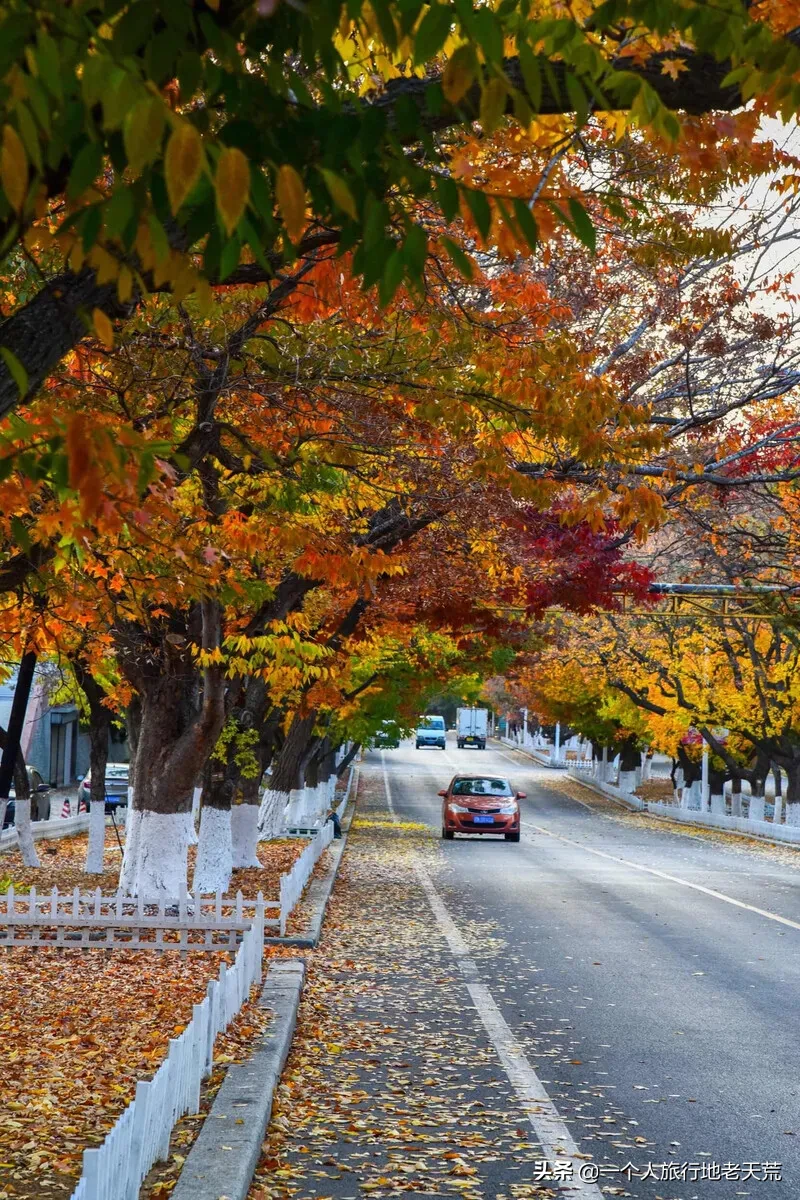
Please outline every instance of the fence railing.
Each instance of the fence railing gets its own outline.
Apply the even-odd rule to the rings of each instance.
[[[0,900],[0,945],[33,945],[50,944],[152,950],[207,951],[233,949],[257,918],[264,927],[278,928],[281,923],[281,901],[264,901],[261,893],[253,900],[244,898],[240,890],[232,899],[219,894],[204,896],[185,893],[175,901],[162,900],[153,904],[118,893],[105,895],[99,890],[83,894],[77,887],[70,893],[59,893],[57,889],[40,896],[34,887],[29,893],[18,893],[12,886]]]
[[[185,1113],[199,1111],[201,1082],[210,1074],[213,1064],[213,1048],[217,1034],[225,1030],[250,994],[251,985],[261,982],[264,939],[263,912],[258,911],[244,934],[233,964],[229,969],[223,963],[218,979],[210,982],[204,1000],[193,1008],[193,1018],[178,1038],[171,1039],[167,1056],[151,1080],[137,1083],[135,1097],[99,1147],[84,1150],[82,1176],[72,1194],[72,1200],[138,1200],[141,1184],[155,1162],[168,1157],[171,1130]]]
[[[287,918],[300,899],[317,862],[334,837],[334,830],[332,822],[326,822],[317,832],[295,862],[289,872],[281,877],[280,884],[280,937],[285,935]]]
[[[278,901],[265,901],[260,892],[255,900],[244,898],[240,890],[234,897],[226,897],[221,893],[202,895],[185,892],[175,900],[161,899],[156,903],[147,903],[142,897],[132,898],[120,891],[105,895],[100,889],[62,893],[56,889],[40,895],[35,887],[23,894],[12,887],[0,899],[0,947],[12,945],[68,945],[149,950],[208,951],[234,948],[258,914],[264,928],[276,930],[284,937],[288,918],[300,899],[319,858],[335,835],[332,823],[326,822],[314,835],[289,872],[281,877]],[[352,778],[339,810],[346,805]]]
[[[41,840],[52,840],[75,835],[89,830],[90,817],[87,813],[74,815],[66,818],[58,817],[47,820],[31,822],[31,828],[34,841]],[[18,834],[16,826],[12,825],[0,832],[0,853],[15,849],[19,843]]]

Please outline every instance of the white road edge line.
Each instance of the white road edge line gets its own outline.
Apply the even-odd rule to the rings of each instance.
[[[547,828],[531,822],[523,821],[522,827],[532,829],[591,854],[674,883],[678,884],[789,927],[800,931],[800,923],[736,899],[718,891],[659,870],[636,863],[584,845],[579,842],[555,833]]]
[[[605,1200],[596,1184],[582,1181],[579,1174],[582,1168],[587,1169],[586,1157],[581,1155],[565,1123],[525,1055],[523,1050],[501,1013],[489,990],[478,978],[477,965],[470,956],[468,945],[449,913],[426,869],[414,856],[414,869],[437,921],[460,970],[476,1010],[547,1160],[552,1164],[555,1160],[570,1161],[573,1166],[573,1180],[562,1185],[547,1180],[547,1185],[581,1200]],[[385,757],[382,750],[381,761],[387,806],[393,820],[397,820],[393,804]]]

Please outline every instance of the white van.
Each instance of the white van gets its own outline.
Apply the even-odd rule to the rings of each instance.
[[[428,746],[434,746],[446,750],[446,728],[444,718],[437,715],[426,715],[421,717],[415,732],[416,749]]]

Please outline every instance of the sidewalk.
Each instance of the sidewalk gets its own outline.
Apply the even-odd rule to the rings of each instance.
[[[510,1163],[519,1173],[509,1195],[549,1197],[553,1192],[530,1185],[534,1161],[541,1156],[471,1002],[456,963],[434,920],[413,868],[412,857],[438,855],[437,845],[425,827],[391,820],[378,773],[362,774],[358,809],[318,949],[307,954],[308,973],[293,1047],[277,1093],[273,1117],[248,1200],[277,1200],[413,1194],[500,1196]]]

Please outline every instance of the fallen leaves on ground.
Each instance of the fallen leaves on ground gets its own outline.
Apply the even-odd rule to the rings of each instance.
[[[140,1200],[158,1200],[169,1195],[177,1183],[185,1160],[201,1130],[204,1121],[223,1082],[229,1065],[245,1062],[253,1050],[255,1042],[269,1025],[270,1014],[258,1004],[259,988],[255,988],[250,1001],[245,1004],[226,1032],[218,1036],[215,1046],[215,1064],[211,1075],[202,1086],[200,1110],[197,1114],[188,1114],[176,1124],[171,1137],[168,1159],[164,1162],[156,1164],[145,1180],[140,1193]]]
[[[39,892],[50,892],[54,886],[64,893],[78,887],[83,891],[93,891],[99,887],[104,894],[116,892],[122,855],[113,829],[106,829],[104,861],[107,870],[101,875],[87,874],[84,869],[89,834],[82,834],[55,840],[43,840],[36,843],[41,865],[37,868],[24,867],[18,850],[9,851],[0,857],[0,868],[3,876],[9,875],[15,886],[36,887]],[[259,843],[257,853],[262,866],[237,870],[233,872],[229,893],[234,894],[240,890],[246,898],[254,898],[260,890],[266,899],[278,899],[280,877],[289,871],[308,843],[306,838],[287,838]],[[190,846],[188,854],[190,880],[194,864],[196,848]],[[120,836],[124,847],[124,826],[119,826]]]
[[[467,995],[451,954],[430,913],[412,867],[414,854],[437,855],[427,825],[399,837],[382,799],[382,782],[364,773],[359,794],[360,809],[329,909],[320,948],[306,956],[309,967],[293,1046],[276,1095],[272,1121],[248,1200],[318,1200],[332,1196],[458,1195],[476,1197],[500,1195],[493,1185],[502,1177],[506,1197],[554,1197],[554,1191],[530,1183],[533,1163],[542,1153],[520,1115],[518,1103]],[[474,933],[485,949],[486,929]]]
[[[82,1152],[87,1146],[98,1145],[133,1097],[137,1080],[151,1078],[166,1055],[169,1039],[178,1036],[192,1016],[192,1005],[202,1000],[209,980],[219,974],[220,954],[190,953],[183,962],[177,953],[165,953],[17,947],[0,952],[0,1042],[3,1048],[3,1070],[0,1074],[0,1158],[3,1187],[10,1197],[69,1197],[80,1174]]]

